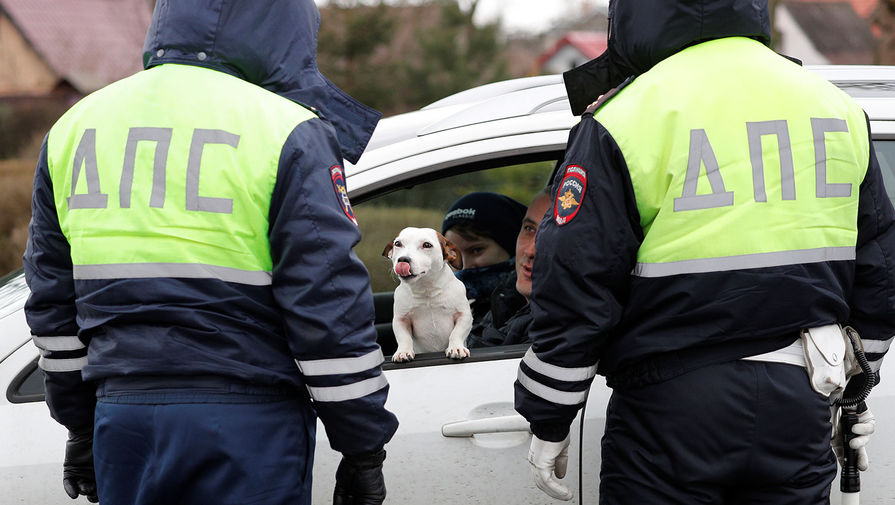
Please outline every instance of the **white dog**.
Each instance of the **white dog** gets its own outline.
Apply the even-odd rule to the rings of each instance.
[[[464,344],[472,325],[472,315],[464,284],[454,276],[451,266],[461,268],[462,259],[456,247],[434,229],[409,227],[402,230],[396,238],[386,246],[382,255],[392,260],[393,270],[401,280],[394,294],[394,313],[392,325],[398,347],[392,358],[393,363],[413,360],[416,352],[432,352],[444,350],[446,356],[455,359],[463,359],[471,354]]]

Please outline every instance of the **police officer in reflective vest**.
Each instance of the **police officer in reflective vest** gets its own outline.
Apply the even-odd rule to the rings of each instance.
[[[107,504],[309,503],[317,417],[324,423],[331,447],[344,455],[336,476],[335,504],[383,502],[385,491],[381,470],[387,444],[398,422],[384,407],[388,389],[375,332],[368,273],[352,251],[360,236],[346,192],[343,158],[356,163],[380,115],[351,99],[317,72],[315,56],[319,14],[313,0],[236,1],[158,0],[146,39],[143,60],[147,69],[87,96],[62,116],[45,137],[35,178],[32,221],[24,263],[31,294],[25,311],[46,377],[46,398],[52,416],[69,430],[63,480],[65,492]]]
[[[770,28],[767,2],[752,0],[611,0],[608,53],[564,75],[574,114],[579,114],[598,97],[571,132],[564,162],[554,176],[554,208],[540,225],[533,272],[531,349],[522,362],[516,384],[516,409],[530,421],[533,437],[530,460],[537,485],[559,500],[573,497],[561,481],[566,464],[569,429],[596,374],[604,375],[612,391],[602,443],[600,503],[741,503],[816,504],[828,502],[837,462],[830,445],[829,400],[811,389],[800,337],[803,329],[849,324],[859,332],[873,372],[852,377],[849,387],[878,379],[878,370],[895,329],[895,219],[869,135],[869,122],[857,103],[835,86],[768,48]],[[858,428],[865,444],[874,422],[867,410]]]

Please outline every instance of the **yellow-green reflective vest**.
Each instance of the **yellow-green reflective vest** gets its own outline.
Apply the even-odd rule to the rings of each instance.
[[[807,81],[805,71],[749,38],[726,38],[695,45],[663,61],[623,89],[594,115],[613,137],[623,153],[633,185],[645,238],[639,250],[635,275],[649,277],[838,260],[854,260],[859,189],[868,165],[869,151],[867,123],[863,111],[846,94],[820,77]],[[714,63],[734,59],[741,63],[742,75],[731,87],[729,76],[713,75]],[[785,94],[775,95],[767,91],[783,83],[793,83]],[[721,109],[700,108],[700,103],[725,103]],[[812,100],[788,100],[790,96],[812,96]],[[767,83],[768,75],[777,82]]]
[[[208,277],[255,285],[269,284],[272,265],[268,240],[268,213],[283,145],[296,125],[317,116],[298,104],[225,73],[193,66],[168,64],[143,71],[92,94],[71,108],[50,130],[47,145],[48,164],[60,226],[70,245],[75,279],[150,277]],[[242,101],[234,115],[233,100]]]

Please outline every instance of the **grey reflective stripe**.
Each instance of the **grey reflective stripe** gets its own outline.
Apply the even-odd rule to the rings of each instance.
[[[108,195],[101,192],[96,151],[96,129],[86,129],[83,133],[75,154],[73,163],[71,185],[71,194],[67,199],[68,209],[107,208]],[[75,192],[82,165],[84,169],[87,188],[87,193],[77,195]]]
[[[58,359],[47,358],[42,356],[39,360],[38,365],[40,369],[49,372],[69,372],[80,371],[83,367],[87,365],[88,361],[86,356],[78,358]]]
[[[734,205],[734,192],[726,191],[719,165],[706,133],[705,129],[693,129],[690,133],[690,139],[688,165],[681,197],[674,199],[673,210],[675,212],[713,208]],[[699,176],[701,167],[704,163],[706,170],[706,175],[710,183],[711,193],[705,194],[697,194]]]
[[[194,129],[191,142],[187,170],[185,187],[186,191],[186,210],[233,214],[233,200],[228,198],[204,197],[199,195],[199,185],[202,153],[206,144],[225,144],[237,149],[240,136],[222,130],[210,129]]]
[[[568,382],[575,382],[587,380],[593,378],[596,374],[597,365],[585,367],[562,367],[544,362],[529,348],[527,352],[523,358],[523,362],[534,371],[540,374],[556,380]]]
[[[77,265],[73,266],[73,277],[78,280],[93,279],[140,278],[210,278],[235,283],[260,286],[271,284],[271,273],[266,271],[251,271],[219,266],[194,263],[137,263],[129,264]]]
[[[380,347],[370,353],[357,357],[296,361],[299,368],[303,375],[308,376],[315,376],[358,373],[369,370],[380,365],[384,362],[384,357]]]
[[[663,263],[637,263],[631,275],[642,277],[660,277],[681,274],[703,273],[810,263],[829,261],[843,261],[855,259],[855,247],[851,246],[749,254],[714,258],[708,258],[678,261]]]
[[[31,336],[34,343],[39,349],[47,351],[69,351],[85,349],[86,347],[77,336]]]
[[[150,198],[150,207],[163,208],[165,200],[166,166],[169,147],[173,132],[172,128],[133,127],[129,129],[122,172],[119,189],[119,203],[122,208],[130,208],[138,142],[143,141],[150,141],[156,143],[154,156],[152,192]]]
[[[382,373],[379,376],[346,385],[329,387],[318,387],[306,386],[313,400],[320,402],[335,402],[351,400],[361,398],[380,390],[389,384],[386,378]]]
[[[862,339],[862,343],[864,351],[868,353],[877,353],[879,354],[886,353],[888,350],[895,337],[891,337],[886,340],[876,340]]]
[[[754,198],[756,202],[767,202],[767,195],[765,189],[763,152],[762,145],[762,136],[776,134],[780,167],[781,191],[782,200],[796,200],[794,173],[794,165],[790,138],[787,123],[784,119],[758,122],[746,122],[751,164],[753,169],[753,176]]]
[[[844,197],[851,197],[852,185],[849,183],[827,183],[827,159],[825,141],[825,132],[848,132],[848,126],[846,120],[831,118],[811,118],[811,122],[814,139],[814,145],[816,169],[816,198]]]
[[[522,386],[534,395],[556,404],[567,405],[577,405],[583,403],[586,399],[587,395],[587,391],[575,392],[570,392],[558,390],[544,385],[529,377],[520,369],[516,378]]]

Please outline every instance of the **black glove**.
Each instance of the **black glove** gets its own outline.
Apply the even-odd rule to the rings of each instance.
[[[382,469],[383,462],[386,456],[385,449],[372,453],[348,456],[344,454],[336,473],[336,481],[333,499],[333,505],[381,505],[386,497],[386,489]]]
[[[98,498],[96,488],[96,482],[93,461],[93,431],[79,434],[69,431],[69,436],[66,446],[63,470],[63,486],[65,491],[72,499],[76,499],[79,495],[83,495],[92,503],[98,503]]]

